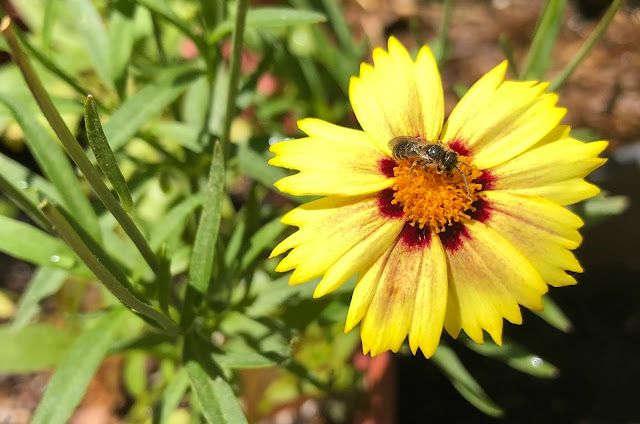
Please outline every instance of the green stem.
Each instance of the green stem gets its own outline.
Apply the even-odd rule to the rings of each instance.
[[[1,173],[0,175],[0,189],[21,209],[39,226],[43,229],[50,232],[52,229],[44,214],[37,207],[25,194],[8,181]]]
[[[172,320],[160,312],[149,305],[143,302],[126,288],[126,282],[119,281],[109,270],[82,239],[70,223],[58,209],[46,200],[39,207],[57,232],[74,251],[85,264],[106,287],[112,293],[126,306],[136,312],[156,322],[171,334],[179,334],[181,330],[179,326]]]
[[[235,27],[232,38],[232,52],[230,64],[230,71],[227,101],[221,139],[221,144],[223,151],[224,158],[226,163],[229,156],[230,147],[229,144],[229,139],[231,124],[235,109],[236,96],[238,87],[238,83],[240,71],[241,58],[244,36],[245,23],[248,6],[248,0],[239,0],[237,8]]]
[[[448,50],[448,30],[450,25],[453,7],[453,0],[445,0],[444,5],[442,23],[438,37],[439,50],[437,51],[438,55],[436,58],[437,63],[441,64],[444,59],[446,58]]]
[[[556,92],[566,81],[570,77],[577,67],[597,42],[604,34],[608,26],[618,10],[624,2],[624,0],[614,0],[601,20],[579,51],[569,64],[567,64],[560,74],[552,81],[548,89],[549,92]]]
[[[134,222],[108,188],[103,181],[101,173],[94,168],[83,149],[65,124],[30,63],[29,59],[21,48],[12,26],[10,17],[4,17],[0,26],[0,30],[3,34],[10,48],[14,62],[19,68],[29,88],[43,113],[65,149],[90,184],[101,201],[113,215],[118,222],[137,247],[146,261],[154,272],[158,274],[159,262],[146,240]]]

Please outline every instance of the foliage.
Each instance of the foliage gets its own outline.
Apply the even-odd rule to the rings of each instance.
[[[313,283],[289,288],[266,255],[286,230],[278,218],[295,203],[309,199],[276,196],[272,184],[286,173],[267,164],[269,143],[299,135],[292,126],[295,119],[310,116],[350,124],[347,84],[368,51],[367,42],[356,43],[336,0],[298,0],[276,7],[247,9],[247,0],[219,2],[128,0],[109,1],[71,0],[26,0],[13,2],[31,32],[25,33],[5,19],[0,50],[11,51],[14,61],[0,66],[0,130],[28,146],[44,176],[0,154],[0,189],[29,220],[28,224],[12,208],[0,215],[0,251],[38,266],[10,324],[0,330],[2,372],[23,373],[58,365],[32,422],[63,423],[68,421],[102,359],[113,353],[126,357],[124,381],[134,401],[128,419],[143,422],[153,406],[153,423],[166,423],[185,398],[192,416],[213,423],[245,423],[239,400],[243,370],[279,366],[278,394],[266,391],[273,404],[283,403],[302,394],[341,393],[344,400],[361,387],[358,375],[349,364],[358,343],[357,333],[341,334],[349,298],[349,286],[322,300],[312,300]],[[548,65],[566,1],[549,1],[541,18],[521,76],[541,79]],[[443,344],[433,361],[467,400],[489,415],[502,413],[465,368],[452,348]],[[70,317],[62,327],[51,326],[39,304],[68,284],[85,291],[96,278],[104,289],[101,303],[86,311],[76,303],[59,312]],[[519,345],[507,341],[502,349],[488,345],[472,349],[540,378],[554,377],[556,369]],[[454,2],[446,1],[442,31],[433,44],[439,63],[447,61],[447,27]],[[567,332],[571,323],[549,298],[542,319]],[[621,211],[604,197],[578,208],[583,212],[594,211],[598,218]],[[162,366],[161,378],[149,383],[140,369],[150,360]],[[245,405],[245,411],[253,420],[263,407]],[[577,62],[553,83],[556,89],[567,79]],[[502,40],[508,58],[508,40]],[[610,14],[621,5],[615,1]]]

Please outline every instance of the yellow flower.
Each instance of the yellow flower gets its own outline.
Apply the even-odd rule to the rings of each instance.
[[[522,320],[519,304],[534,310],[542,310],[541,298],[550,286],[574,285],[577,281],[569,274],[583,271],[571,251],[581,243],[581,219],[563,207],[596,195],[600,189],[582,179],[606,161],[597,155],[606,148],[606,141],[584,143],[569,137],[569,126],[558,125],[567,110],[556,107],[557,95],[546,93],[547,83],[503,81],[508,64],[500,64],[474,84],[452,112],[444,126],[443,89],[435,60],[427,46],[421,49],[415,62],[393,36],[388,42],[388,52],[378,48],[373,51],[374,66],[362,63],[359,77],[352,77],[349,91],[352,107],[363,131],[345,128],[316,119],[303,119],[297,124],[309,137],[277,143],[270,148],[276,155],[270,164],[301,171],[275,183],[280,190],[290,194],[327,196],[296,208],[283,217],[282,222],[300,229],[275,247],[272,257],[292,249],[275,270],[282,272],[294,269],[289,284],[299,284],[323,276],[315,291],[314,298],[332,292],[357,272],[358,278],[346,320],[345,333],[360,323],[363,351],[375,355],[390,349],[396,353],[408,334],[410,349],[430,357],[438,346],[443,327],[455,338],[462,328],[476,343],[483,343],[483,329],[501,345],[503,318],[518,325]],[[448,172],[423,161],[411,167],[416,158],[395,160],[388,142],[399,136],[416,137],[425,143],[440,141],[458,154],[459,166]]]

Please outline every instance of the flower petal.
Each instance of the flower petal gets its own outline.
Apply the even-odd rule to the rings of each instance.
[[[582,268],[570,250],[575,249],[581,242],[582,238],[577,230],[583,225],[582,220],[576,215],[555,203],[545,199],[494,191],[484,192],[483,198],[488,218],[484,223],[499,233],[526,257],[534,266],[547,284],[554,286],[562,286],[576,284],[576,280],[564,271],[582,272]]]
[[[435,351],[439,342],[443,326],[447,292],[445,255],[439,239],[427,233],[426,238],[419,241],[411,234],[416,232],[415,227],[405,226],[404,231],[393,246],[386,251],[379,259],[361,274],[352,298],[345,331],[348,331],[362,319],[361,335],[364,353],[371,352],[372,357],[387,350],[397,352],[409,333],[411,350],[415,353],[419,347],[426,357],[430,357]]]
[[[499,190],[505,190],[540,187],[545,185],[558,183],[576,178],[583,178],[595,169],[605,163],[606,159],[597,157],[607,147],[607,142],[602,141],[586,143],[570,138],[566,138],[549,143],[525,153],[492,169],[491,174],[496,179],[492,189]]]
[[[452,336],[456,338],[462,328],[476,343],[483,343],[483,329],[487,331],[498,345],[502,343],[502,317],[513,323],[521,323],[520,304],[528,308],[538,310],[542,309],[541,297],[547,290],[547,286],[531,263],[502,236],[481,222],[471,220],[464,223],[456,236],[456,242],[447,241],[443,243],[446,248],[450,269],[445,327]],[[445,232],[440,237],[452,237]]]
[[[596,186],[587,182],[581,178],[574,178],[569,180],[558,182],[536,187],[516,189],[509,189],[510,193],[532,196],[542,197],[555,202],[562,206],[573,204],[592,197],[598,194],[601,190]]]
[[[565,109],[555,107],[557,95],[544,93],[549,84],[537,84],[533,82],[519,82],[507,81],[495,86],[499,78],[504,76],[503,65],[500,65],[477,83],[479,86],[478,90],[470,91],[471,100],[465,101],[464,97],[452,112],[444,132],[443,141],[450,144],[456,142],[468,149],[474,157],[474,164],[480,169],[490,168],[506,161],[528,149],[556,127],[566,112]]]
[[[299,170],[298,174],[286,177],[275,183],[276,188],[284,192],[297,195],[318,195],[351,196],[377,192],[393,184],[392,174],[389,170],[391,159],[379,151],[364,132],[338,126],[316,119],[305,119],[298,122],[299,127],[311,137],[276,143],[269,149],[277,155],[268,162],[272,165]]]
[[[354,112],[362,128],[376,143],[380,150],[390,155],[388,141],[397,136],[418,136],[426,140],[437,140],[443,122],[444,106],[442,85],[435,61],[428,47],[422,47],[415,64],[411,59],[409,53],[395,37],[389,37],[388,53],[379,48],[374,49],[373,54],[374,66],[362,64],[359,77],[353,77],[350,82],[349,95]]]
[[[367,262],[358,262],[358,258],[371,261],[375,259],[376,248],[381,254],[388,245],[371,245],[396,236],[402,227],[401,215],[393,216],[386,213],[380,202],[388,201],[380,196],[347,198],[327,197],[307,203],[291,211],[282,218],[283,223],[300,227],[298,231],[279,244],[273,251],[272,257],[290,249],[294,249],[276,266],[276,271],[283,272],[296,268],[290,278],[290,284],[299,284],[323,275],[336,263],[336,268],[328,278],[330,282],[323,285],[325,292],[336,288],[352,274],[346,275],[347,271],[357,272],[361,268],[367,265]],[[372,251],[367,253],[366,248]],[[347,259],[342,260],[345,255]]]

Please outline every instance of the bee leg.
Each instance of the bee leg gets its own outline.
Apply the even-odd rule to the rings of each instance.
[[[409,171],[409,181],[411,181],[412,173],[412,172],[417,164],[418,164],[419,160],[415,160],[412,164]]]
[[[469,188],[465,174],[461,171],[459,167],[456,165],[455,167],[460,173],[463,179],[466,189],[468,195],[470,196],[470,192]]]

